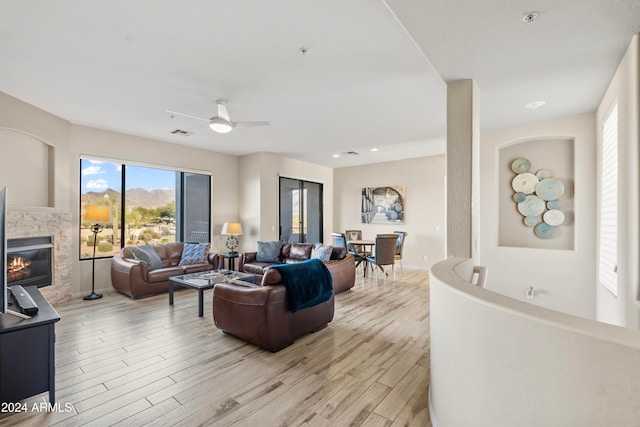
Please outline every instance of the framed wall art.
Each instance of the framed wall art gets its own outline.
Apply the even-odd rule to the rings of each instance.
[[[406,200],[405,186],[382,186],[380,187],[368,187],[362,188],[361,205],[361,223],[384,224],[405,224],[405,198]]]

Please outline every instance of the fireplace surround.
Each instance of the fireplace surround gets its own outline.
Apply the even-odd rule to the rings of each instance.
[[[73,296],[72,271],[72,241],[75,229],[71,225],[71,214],[54,208],[28,207],[19,207],[9,206],[7,213],[7,239],[17,239],[48,236],[52,236],[53,254],[52,258],[53,268],[51,286],[42,287],[40,291],[51,304],[55,305],[62,302],[71,300]]]

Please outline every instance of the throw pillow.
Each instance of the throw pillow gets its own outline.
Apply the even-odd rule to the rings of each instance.
[[[268,242],[264,242],[258,241],[258,251],[256,257],[256,262],[275,263],[279,263],[280,261],[279,257],[281,248],[282,246],[282,242],[276,241]]]
[[[130,248],[135,258],[146,263],[149,271],[155,270],[163,267],[162,261],[160,257],[153,247],[149,245],[143,245],[139,246],[134,246]]]
[[[321,260],[325,262],[330,260],[333,248],[331,245],[324,245],[317,243],[312,250],[311,258],[316,258]]]
[[[209,251],[209,244],[200,244],[184,243],[183,250],[179,264],[180,265],[184,265],[203,264],[208,263],[207,258]]]

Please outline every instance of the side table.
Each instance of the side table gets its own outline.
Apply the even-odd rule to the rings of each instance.
[[[225,254],[224,253],[224,258],[228,260],[228,269],[234,271],[235,271],[235,259],[239,257],[239,256],[238,252],[229,252]]]

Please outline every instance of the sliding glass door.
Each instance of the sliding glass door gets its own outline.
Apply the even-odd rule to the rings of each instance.
[[[323,186],[319,183],[280,177],[280,240],[284,242],[300,243],[307,242],[313,243],[322,242],[323,230]]]

